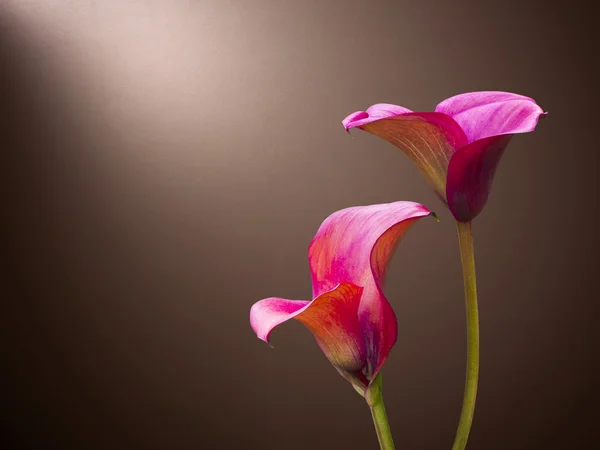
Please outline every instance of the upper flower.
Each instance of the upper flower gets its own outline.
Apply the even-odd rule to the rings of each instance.
[[[473,92],[455,96],[441,102],[433,112],[414,112],[399,106],[387,104],[376,104],[363,111],[352,113],[342,121],[346,130],[357,127],[380,137],[397,146],[411,158],[438,195],[449,207],[456,220],[466,222],[476,217],[486,204],[491,187],[494,173],[504,150],[514,134],[533,131],[540,117],[545,114],[532,98],[505,92]]]
[[[383,365],[397,337],[397,323],[395,315],[382,290],[388,264],[398,242],[416,220],[431,214],[429,210],[420,204],[408,202],[395,203],[348,208],[334,213],[323,222],[309,247],[309,264],[311,269],[314,299],[310,301],[275,298],[263,299],[252,306],[250,313],[250,323],[259,338],[267,342],[271,331],[278,325],[292,318],[304,323],[314,335],[320,347],[330,361],[347,380],[361,393],[373,380]]]

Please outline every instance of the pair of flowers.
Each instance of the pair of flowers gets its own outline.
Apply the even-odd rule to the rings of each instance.
[[[397,338],[397,318],[383,292],[387,266],[398,243],[415,222],[432,214],[424,205],[401,201],[395,203],[348,208],[334,213],[323,222],[309,247],[309,259],[313,289],[313,301],[265,298],[251,307],[250,323],[259,338],[268,342],[270,332],[278,325],[293,318],[306,325],[331,363],[373,407],[380,396],[372,397],[373,386]],[[441,102],[433,112],[414,112],[396,105],[376,104],[366,110],[351,114],[342,122],[346,130],[359,128],[382,138],[396,146],[410,157],[438,196],[448,207],[458,224],[465,277],[466,296],[475,296],[474,269],[465,266],[465,252],[473,254],[465,243],[470,243],[470,222],[481,212],[487,201],[496,167],[507,145],[514,134],[533,131],[543,111],[531,98],[506,92],[474,92],[455,96]]]

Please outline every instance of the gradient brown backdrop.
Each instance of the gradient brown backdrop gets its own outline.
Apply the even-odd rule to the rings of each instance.
[[[421,221],[401,244],[390,270],[387,292],[400,320],[399,340],[384,370],[388,412],[398,449],[450,449],[462,401],[465,341],[462,283],[453,222],[407,158],[388,144],[360,131],[351,139],[339,124],[346,114],[378,102],[397,103],[416,110],[429,110],[446,97],[472,90],[507,90],[532,96],[550,113],[533,134],[515,137],[501,164],[489,205],[475,223],[482,334],[480,393],[469,449],[595,449],[597,415],[597,204],[598,146],[591,136],[597,126],[591,107],[596,102],[592,13],[571,2],[560,7],[548,2],[280,1],[0,0],[1,122],[1,253],[2,449],[302,449],[377,449],[368,408],[324,358],[310,334],[298,323],[287,324],[273,333],[274,350],[255,338],[247,322],[250,304],[266,296],[309,298],[311,290],[306,247],[323,218],[346,206],[401,200],[420,201],[438,212],[442,222]]]

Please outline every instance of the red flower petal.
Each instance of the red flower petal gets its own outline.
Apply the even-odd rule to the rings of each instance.
[[[384,363],[397,338],[397,324],[395,315],[382,290],[388,263],[398,242],[416,220],[432,213],[424,206],[410,202],[396,202],[388,204],[348,208],[334,213],[323,222],[309,248],[309,261],[312,273],[314,297],[313,302],[270,298],[264,299],[252,306],[250,314],[251,325],[259,338],[267,342],[270,332],[278,325],[292,318],[303,322],[314,335],[324,353],[341,374],[349,380],[360,393],[374,378]]]
[[[471,220],[479,214],[487,202],[495,171],[504,150],[513,134],[534,131],[540,117],[546,114],[531,98],[507,92],[485,91],[461,94],[445,100],[438,105],[433,113],[416,113],[397,106],[386,104],[374,105],[364,112],[353,113],[344,119],[343,124],[346,129],[357,127],[376,135],[400,148],[414,161],[426,180],[442,200],[447,203],[456,220],[463,222]]]
[[[372,105],[366,112],[355,112],[344,119],[342,123],[347,130],[354,127],[358,127],[387,141],[396,146],[411,158],[430,185],[442,200],[445,201],[447,167],[454,150],[467,144],[467,138],[458,124],[450,117],[444,114],[435,112],[411,112],[405,108],[387,104]]]
[[[388,264],[398,242],[417,219],[430,215],[430,211],[420,204],[409,202],[397,202],[393,203],[349,208],[334,213],[323,222],[309,248],[309,260],[312,274],[314,295],[317,296],[342,282],[348,282],[364,287],[359,310],[359,319],[362,333],[366,343],[367,361],[365,373],[370,380],[374,378],[384,363],[397,338],[397,323],[395,315],[382,291]]]

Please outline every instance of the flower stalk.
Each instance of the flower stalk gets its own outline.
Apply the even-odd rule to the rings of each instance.
[[[467,357],[465,386],[462,410],[454,444],[452,450],[464,450],[467,444],[468,439],[473,419],[476,400],[479,368],[479,326],[476,281],[474,251],[471,222],[457,222],[457,228],[463,275],[467,325]]]
[[[382,383],[381,374],[378,374],[371,385],[366,389],[365,398],[370,408],[376,432],[381,450],[394,450],[394,445],[392,436],[387,417],[382,394]]]

